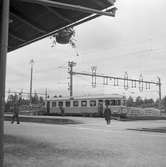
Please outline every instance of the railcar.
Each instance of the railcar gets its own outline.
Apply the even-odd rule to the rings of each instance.
[[[116,94],[112,94],[114,95],[96,96],[81,97],[65,98],[53,98],[47,99],[47,113],[50,115],[59,115],[84,116],[98,116],[102,117],[103,115],[104,110],[106,106],[106,103],[109,103],[109,106],[112,112],[112,115],[115,116],[122,117],[126,117],[127,111],[127,109],[125,105],[126,100],[125,96],[120,95]]]

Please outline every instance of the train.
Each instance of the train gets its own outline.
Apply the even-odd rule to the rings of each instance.
[[[63,115],[70,116],[90,116],[103,117],[104,110],[106,106],[106,103],[109,103],[109,106],[112,112],[112,116],[119,117],[126,117],[127,113],[126,101],[126,97],[122,95],[116,94],[110,94],[112,95],[93,96],[72,97],[61,97],[59,98],[55,97],[47,99],[46,103],[47,113],[49,115],[60,115],[65,116]]]

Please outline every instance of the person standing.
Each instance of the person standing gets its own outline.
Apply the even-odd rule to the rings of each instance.
[[[13,114],[11,122],[13,124],[16,119],[18,125],[19,123],[20,125],[19,114],[19,104],[17,100],[14,101],[13,110]]]
[[[107,101],[105,105],[106,105],[106,107],[104,111],[104,116],[108,126],[111,122],[111,109],[109,107],[109,103]]]
[[[63,115],[64,117],[64,110],[65,110],[61,104],[59,107],[62,117]]]

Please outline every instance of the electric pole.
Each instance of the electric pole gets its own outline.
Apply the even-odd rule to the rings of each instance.
[[[159,91],[159,109],[161,106],[161,81],[160,77],[158,77],[158,81]]]
[[[73,96],[73,67],[76,66],[76,63],[72,61],[70,62],[69,60],[68,64],[70,77],[70,84],[69,84],[70,98],[74,97]]]
[[[32,103],[32,87],[33,73],[33,68],[34,60],[32,58],[30,61],[31,68],[30,73],[30,107]]]
[[[47,103],[47,96],[48,98],[47,91],[47,87],[45,90],[45,100]]]

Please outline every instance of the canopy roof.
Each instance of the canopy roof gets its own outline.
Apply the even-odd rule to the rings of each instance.
[[[87,19],[92,13],[79,10],[72,9],[64,7],[58,6],[45,5],[44,3],[38,3],[41,2],[49,2],[47,1],[54,2],[65,3],[71,5],[77,5],[85,7],[99,10],[103,10],[113,5],[115,0],[51,0],[11,0],[10,5],[10,10],[9,33],[9,38],[8,51],[12,51],[35,41],[50,35],[60,30],[67,26],[67,27],[80,24],[88,20],[99,16],[99,14],[94,15],[94,16]]]

